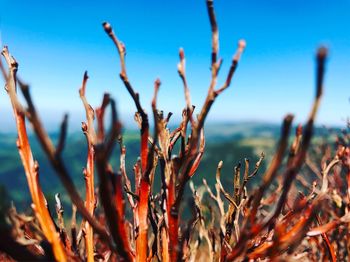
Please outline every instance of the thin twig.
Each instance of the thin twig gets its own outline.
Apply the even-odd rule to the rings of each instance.
[[[67,134],[68,122],[68,114],[65,114],[63,118],[63,120],[61,124],[60,133],[59,139],[56,148],[56,155],[60,155],[62,152],[64,148]]]

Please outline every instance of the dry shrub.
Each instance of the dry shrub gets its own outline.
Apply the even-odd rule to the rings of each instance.
[[[263,152],[252,169],[248,159],[235,167],[232,193],[224,188],[220,180],[222,161],[217,166],[215,191],[203,179],[203,184],[196,189],[191,180],[199,165],[205,149],[204,124],[208,113],[217,96],[229,87],[246,43],[240,40],[224,83],[217,88],[217,78],[222,62],[218,57],[218,29],[212,1],[206,0],[212,34],[211,79],[206,100],[196,116],[191,100],[186,78],[184,49],[179,50],[178,72],[183,83],[186,106],[182,113],[182,120],[177,129],[168,129],[171,113],[166,116],[157,107],[157,95],[161,84],[159,79],[155,80],[152,107],[154,122],[153,135],[150,130],[148,115],[142,107],[139,94],[133,88],[127,74],[125,60],[126,48],[114,33],[109,23],[104,23],[103,28],[117,48],[121,68],[120,77],[134,102],[137,110],[135,118],[140,130],[140,156],[134,166],[134,189],[126,173],[125,162],[126,149],[123,143],[120,123],[117,114],[114,101],[109,94],[105,94],[100,107],[92,109],[85,96],[88,76],[85,72],[79,94],[86,112],[86,122],[81,123],[88,147],[86,166],[83,171],[86,187],[86,200],[82,199],[74,185],[61,155],[64,147],[67,127],[67,115],[63,120],[58,145],[54,145],[43,126],[30,94],[29,86],[17,77],[17,63],[5,46],[2,52],[8,68],[8,72],[1,66],[8,94],[11,101],[18,132],[17,144],[25,172],[32,200],[33,215],[18,214],[14,207],[9,209],[8,218],[12,226],[11,230],[3,230],[0,242],[1,255],[3,259],[27,260],[122,261],[216,261],[279,260],[348,260],[350,237],[348,229],[350,218],[348,211],[350,198],[350,135],[345,131],[339,135],[335,151],[330,144],[315,146],[312,155],[309,150],[314,129],[313,125],[322,94],[327,49],[323,48],[318,49],[316,60],[317,65],[316,94],[308,119],[304,126],[297,126],[293,142],[289,143],[293,115],[286,115],[282,125],[280,139],[271,162],[265,173],[260,175],[261,184],[248,193],[247,184],[251,178],[257,175],[264,156]],[[30,122],[43,149],[70,197],[73,205],[73,215],[69,226],[65,225],[60,197],[56,194],[56,210],[57,220],[53,218],[39,183],[39,164],[34,160],[26,130],[26,120]],[[183,221],[180,207],[184,201],[184,190],[189,181],[192,194],[192,218],[187,221]],[[109,162],[115,144],[119,146],[120,164],[119,170],[113,170]],[[104,126],[104,117],[107,106],[111,108],[111,123],[108,132]],[[26,107],[18,100],[16,90],[17,84],[25,99]],[[154,179],[161,179],[161,192],[155,192],[153,187]],[[77,226],[76,211],[82,215],[83,221]],[[130,222],[126,217],[126,208],[130,209],[132,215]],[[95,172],[99,179],[99,185],[95,186]]]

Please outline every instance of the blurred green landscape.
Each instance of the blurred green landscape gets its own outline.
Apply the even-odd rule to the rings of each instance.
[[[274,148],[279,136],[280,126],[276,124],[248,123],[224,123],[220,124],[210,124],[205,128],[206,144],[205,153],[196,175],[193,176],[194,184],[201,185],[204,177],[210,185],[214,185],[216,168],[221,159],[224,163],[222,171],[222,181],[226,186],[229,191],[233,189],[229,186],[232,184],[233,168],[239,161],[244,162],[244,158],[250,159],[250,167],[252,171],[261,153],[264,152],[266,156],[258,176],[250,183],[250,187],[259,181],[261,174],[265,169],[271,158]],[[9,200],[14,202],[17,208],[24,211],[28,210],[31,202],[25,175],[16,146],[16,133],[2,133],[0,137],[0,185],[6,189]],[[82,132],[76,132],[68,135],[63,155],[67,167],[74,182],[83,197],[85,188],[82,170],[86,163],[86,141]],[[65,190],[61,184],[43,152],[34,135],[30,135],[30,141],[35,159],[39,162],[40,168],[40,181],[44,192],[49,204],[54,206],[54,193],[60,193],[64,204],[69,211],[70,209],[70,202]],[[133,181],[133,173],[132,168],[136,161],[139,154],[139,132],[136,130],[125,130],[123,134],[123,139],[127,149],[126,158],[126,163],[127,173],[131,181]],[[119,145],[117,145],[111,159],[111,163],[115,171],[119,169]],[[156,173],[155,183],[155,187],[159,187],[160,179]],[[56,142],[58,134],[54,133],[49,135]]]

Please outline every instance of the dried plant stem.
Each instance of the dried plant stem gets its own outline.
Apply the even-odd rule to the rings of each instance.
[[[270,223],[275,220],[277,216],[281,211],[286,200],[288,192],[291,187],[293,181],[299,171],[301,167],[304,163],[306,158],[307,151],[309,147],[313,133],[313,125],[317,110],[319,106],[323,88],[323,81],[325,61],[327,53],[327,50],[324,48],[319,48],[317,55],[317,69],[316,90],[316,94],[314,102],[306,125],[304,130],[303,137],[300,148],[300,152],[296,156],[291,167],[287,168],[284,176],[283,191],[281,196],[279,200],[274,214],[268,221]],[[338,162],[335,160],[329,169]],[[327,176],[328,171],[326,169],[326,174]]]
[[[80,97],[83,103],[86,112],[87,124],[83,122],[82,125],[82,130],[86,137],[88,147],[87,162],[86,167],[83,172],[85,181],[86,189],[86,198],[85,205],[91,216],[93,216],[94,212],[95,205],[94,174],[94,162],[95,158],[94,147],[96,139],[96,136],[93,124],[94,124],[94,111],[90,105],[89,105],[85,96],[86,86],[88,76],[86,71],[83,78],[82,86],[79,90]],[[84,229],[85,231],[85,243],[87,259],[88,262],[94,262],[94,252],[93,229],[89,223],[85,223]]]
[[[180,61],[178,65],[178,72],[181,79],[183,83],[184,89],[185,98],[186,104],[186,109],[187,111],[186,116],[188,119],[186,119],[186,123],[184,126],[184,136],[186,136],[186,132],[187,122],[188,120],[189,119],[192,125],[193,126],[194,125],[194,121],[192,115],[192,111],[191,113],[192,106],[191,102],[190,93],[188,86],[186,77],[185,62],[185,54],[183,49],[181,48],[180,47],[179,53]]]
[[[322,233],[321,235],[323,240],[324,241],[327,248],[327,250],[329,254],[330,259],[332,262],[336,262],[337,261],[336,254],[332,245],[326,233]],[[320,227],[322,223],[319,215],[316,215],[316,216],[317,223]]]
[[[191,179],[197,171],[204,154],[206,139],[204,135],[204,125],[209,112],[217,97],[230,86],[234,74],[246,45],[244,40],[240,40],[224,82],[218,86],[220,69],[223,61],[219,56],[219,31],[212,0],[206,0],[211,32],[211,50],[210,81],[204,103],[194,118],[195,105],[192,105],[187,75],[184,50],[180,47],[179,54],[178,73],[182,81],[185,103],[180,124],[173,132],[168,126],[171,113],[165,117],[164,111],[157,109],[157,98],[161,83],[158,78],[154,84],[154,93],[151,105],[154,121],[154,132],[151,136],[148,116],[141,104],[140,97],[131,84],[127,75],[125,46],[117,37],[109,23],[103,23],[103,27],[117,49],[120,63],[120,78],[136,106],[135,120],[140,130],[140,153],[134,166],[135,187],[133,189],[126,170],[126,150],[123,141],[115,103],[109,94],[104,94],[101,105],[96,109],[97,127],[95,132],[95,112],[85,96],[88,76],[85,72],[79,94],[85,109],[86,119],[81,126],[87,142],[87,154],[86,165],[83,171],[86,190],[85,203],[81,198],[70,177],[62,158],[67,132],[68,115],[63,118],[58,142],[55,146],[43,126],[30,95],[29,86],[16,77],[17,64],[5,47],[2,53],[10,70],[7,74],[0,58],[0,72],[6,81],[6,88],[13,108],[18,134],[18,148],[28,182],[35,218],[19,214],[12,208],[8,218],[13,225],[13,237],[18,242],[0,243],[0,251],[4,250],[7,254],[0,253],[0,260],[10,254],[15,258],[22,258],[14,250],[22,250],[18,244],[25,245],[35,259],[86,261],[183,261],[209,260],[227,261],[284,260],[300,258],[338,260],[346,260],[350,253],[349,235],[350,221],[349,205],[350,193],[350,130],[343,130],[337,137],[335,150],[330,147],[326,138],[307,156],[313,135],[314,123],[322,95],[327,50],[321,47],[317,53],[316,94],[307,120],[303,128],[299,124],[294,139],[289,148],[289,139],[293,116],[289,114],[284,118],[279,142],[272,160],[256,190],[248,193],[247,184],[258,172],[265,155],[261,154],[251,173],[249,159],[244,159],[244,174],[240,162],[233,169],[233,190],[226,191],[221,181],[222,160],[218,164],[216,172],[215,196],[204,178],[204,187],[195,188]],[[26,131],[25,118],[30,121],[42,147],[70,196],[73,204],[73,212],[71,226],[71,239],[66,232],[60,195],[55,194],[57,223],[53,219],[39,182],[39,165],[34,160]],[[120,146],[120,170],[115,173],[109,161],[117,140]],[[183,202],[188,183],[193,195],[189,200],[191,219],[184,221]],[[111,126],[109,132],[105,132],[104,116],[107,106],[111,106]],[[16,84],[18,84],[25,98],[28,109],[24,108],[17,98]],[[160,172],[161,190],[157,193],[153,187],[156,176],[156,170]],[[82,213],[82,221],[78,236],[76,230],[76,210]],[[301,181],[304,191],[298,191],[294,179]],[[97,172],[99,184],[95,193],[95,167]],[[131,208],[128,213],[125,206],[125,193]],[[94,212],[98,202],[102,205],[103,211]],[[309,177],[304,176],[310,170],[317,175]],[[206,191],[211,199],[203,198]],[[0,229],[6,238],[10,235]],[[319,159],[322,169],[316,166]],[[303,169],[305,163],[309,168]],[[42,244],[47,240],[49,245]]]
[[[198,145],[200,134],[209,111],[217,96],[230,86],[231,80],[236,69],[240,58],[245,46],[245,41],[243,40],[239,41],[237,51],[233,58],[226,80],[222,87],[216,90],[215,89],[218,73],[222,62],[221,58],[217,63],[218,43],[218,32],[215,15],[213,7],[213,0],[207,0],[207,6],[212,32],[212,61],[211,68],[212,72],[211,77],[211,81],[206,99],[198,116],[198,120],[193,126],[191,136],[188,143],[188,149],[185,156],[183,158],[184,160],[181,166],[181,172],[179,176],[179,184],[174,208],[178,210],[183,194],[185,185],[190,177],[189,175],[198,152]]]
[[[146,261],[147,257],[148,241],[147,242],[148,230],[148,200],[150,192],[150,180],[149,176],[152,168],[153,160],[149,159],[149,150],[148,146],[149,130],[148,116],[140,104],[139,94],[135,92],[131,85],[127,76],[125,62],[125,46],[119,41],[114,33],[110,23],[103,23],[104,30],[112,40],[117,48],[119,55],[121,66],[120,78],[121,78],[126,88],[134,101],[136,107],[139,115],[141,118],[141,147],[140,151],[141,163],[141,170],[142,176],[141,176],[139,197],[140,199],[137,210],[139,222],[139,234],[136,239],[136,253],[138,261]]]
[[[280,166],[282,162],[284,153],[287,147],[288,139],[293,118],[293,115],[287,115],[284,120],[282,125],[281,136],[278,147],[277,151],[274,156],[270,165],[263,177],[263,182],[254,196],[251,210],[249,215],[250,217],[250,221],[252,224],[255,219],[258,207],[265,191],[275,177],[277,173],[277,171]]]
[[[169,182],[168,193],[168,205],[167,212],[168,216],[169,232],[169,249],[171,261],[175,261],[178,257],[178,248],[179,250],[178,241],[178,231],[179,225],[178,216],[178,212],[175,208],[174,210],[174,205],[176,204],[175,197],[176,193],[175,184],[173,181],[175,180],[175,173],[172,173],[172,176],[170,184]]]
[[[111,101],[110,95],[107,93],[105,93],[103,97],[102,103],[100,107],[96,109],[97,127],[98,125],[97,139],[99,143],[102,143],[104,141],[105,137],[104,118],[105,110],[108,105]],[[112,120],[112,125],[114,122],[112,118]]]
[[[63,118],[63,120],[61,124],[60,133],[59,139],[56,148],[56,154],[59,155],[61,154],[64,148],[67,134],[68,120],[68,114],[65,114]]]
[[[221,170],[223,165],[223,161],[220,161],[217,167],[216,176],[216,182],[219,187],[220,191],[233,207],[238,208],[237,204],[235,202],[234,198],[228,193],[227,193],[222,184],[220,179],[221,175]]]
[[[122,176],[124,180],[124,184],[127,191],[128,192],[126,193],[131,192],[131,183],[126,173],[125,161],[126,151],[126,147],[122,145],[122,142],[120,142],[121,149],[120,156],[120,171]],[[133,209],[135,208],[135,204],[134,199],[132,194],[126,194],[130,205]],[[133,214],[134,216],[134,211]]]
[[[148,117],[146,113],[143,109],[140,103],[139,94],[135,92],[131,85],[127,76],[125,62],[125,46],[119,41],[114,33],[112,28],[110,24],[104,21],[103,26],[105,31],[112,40],[116,46],[118,51],[121,65],[121,69],[120,76],[127,90],[131,96],[134,101],[136,108],[142,119],[141,128],[141,165],[143,172],[146,170],[148,153],[148,146],[149,128]]]
[[[161,243],[162,243],[161,247],[162,253],[161,251],[162,257],[162,261],[167,262],[171,261],[169,257],[169,245],[167,233],[165,226],[161,227]]]
[[[132,251],[130,246],[129,239],[126,234],[124,216],[120,216],[117,207],[123,203],[122,201],[116,202],[112,200],[116,200],[115,199],[114,195],[119,194],[118,191],[122,191],[121,183],[118,187],[113,188],[113,184],[117,184],[113,182],[115,175],[112,171],[107,164],[107,160],[103,145],[99,144],[95,146],[96,160],[96,167],[98,172],[100,184],[99,189],[101,201],[104,210],[107,223],[110,229],[111,234],[113,239],[115,243],[118,254],[122,257],[127,261],[134,261],[134,255]]]
[[[146,261],[147,257],[148,243],[148,200],[150,191],[150,187],[149,180],[146,179],[148,178],[143,177],[141,178],[140,189],[140,199],[138,208],[139,226],[139,234],[136,240],[136,247],[137,261]]]
[[[46,206],[46,201],[45,199],[39,183],[39,168],[38,163],[34,161],[30,145],[28,139],[25,123],[25,115],[23,109],[18,105],[20,105],[17,99],[16,88],[16,81],[17,63],[9,53],[7,47],[3,47],[2,53],[9,67],[9,72],[6,85],[6,88],[10,98],[16,122],[18,137],[17,144],[19,152],[25,171],[29,187],[33,202],[33,208],[45,236],[52,246],[55,257],[58,261],[66,261],[67,259],[65,251],[62,243],[57,232],[53,221]]]
[[[79,94],[84,106],[86,114],[87,123],[86,128],[87,126],[86,135],[88,136],[89,144],[90,142],[92,146],[96,144],[96,135],[94,127],[94,123],[95,113],[93,109],[89,103],[88,102],[85,95],[86,90],[86,86],[88,78],[88,75],[86,70],[83,77],[82,85],[80,89],[79,90]]]
[[[323,90],[323,82],[327,52],[326,48],[320,47],[317,53],[316,59],[317,63],[316,82],[316,92],[315,99],[310,112],[308,120],[304,128],[303,137],[299,151],[283,175],[284,179],[282,186],[282,193],[278,201],[274,211],[270,217],[260,224],[254,225],[257,209],[264,191],[271,182],[277,171],[277,170],[281,163],[282,157],[287,145],[287,139],[289,135],[289,131],[291,122],[291,117],[285,119],[284,127],[282,129],[282,136],[278,151],[273,160],[263,179],[263,182],[253,200],[252,210],[249,215],[249,218],[243,228],[244,232],[233,250],[226,258],[227,260],[231,261],[237,258],[239,255],[244,253],[244,251],[247,247],[243,244],[246,240],[254,237],[268,226],[273,227],[275,226],[276,219],[281,212],[294,179],[300,170],[305,161],[308,148],[310,144],[313,133],[313,124],[320,102]],[[316,202],[309,209],[310,213],[309,217],[312,218],[319,203],[324,197],[324,193],[319,195],[317,200],[313,201]],[[305,218],[303,228],[310,223],[311,223],[309,218]],[[300,237],[307,232],[303,230],[299,235]],[[249,224],[254,226],[250,228]]]
[[[62,159],[61,154],[64,144],[66,128],[66,123],[67,122],[63,121],[63,125],[61,129],[61,137],[58,144],[57,149],[53,144],[45,129],[37,112],[30,94],[29,86],[23,82],[17,79],[19,85],[28,106],[27,110],[22,111],[31,123],[34,131],[40,143],[40,144],[66,190],[77,209],[81,214],[91,225],[98,234],[105,240],[110,244],[110,239],[108,234],[104,227],[98,224],[96,220],[90,215],[88,211],[85,207],[84,203],[76,189],[67,169]],[[15,107],[22,108],[19,101]],[[7,79],[6,72],[3,76],[5,80]],[[1,71],[3,71],[3,67],[0,62]]]

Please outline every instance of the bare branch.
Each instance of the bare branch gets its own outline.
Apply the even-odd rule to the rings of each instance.
[[[60,240],[53,221],[46,206],[46,201],[45,199],[39,183],[38,176],[39,167],[38,163],[34,160],[28,138],[26,129],[24,112],[18,100],[16,92],[16,76],[18,64],[14,58],[10,55],[7,47],[5,46],[2,51],[2,53],[9,67],[9,71],[6,85],[6,89],[9,95],[12,105],[16,123],[18,135],[17,145],[27,179],[33,203],[33,208],[41,226],[45,236],[52,246],[55,257],[58,261],[66,261],[66,253]]]
[[[238,208],[237,204],[236,204],[234,199],[231,197],[229,193],[227,193],[222,185],[220,178],[221,174],[221,170],[223,163],[223,161],[220,161],[217,168],[216,175],[216,181],[220,188],[220,191],[225,197],[229,202],[231,204],[235,207]]]
[[[183,83],[184,87],[184,91],[186,104],[187,110],[187,116],[189,119],[193,127],[194,123],[194,122],[191,111],[192,107],[190,95],[190,92],[188,86],[186,77],[185,62],[185,54],[183,48],[180,48],[179,53],[180,61],[178,64],[178,72],[181,79]]]
[[[60,133],[59,139],[56,148],[56,155],[60,155],[62,152],[64,148],[67,134],[68,122],[68,114],[65,114],[63,120],[61,124]]]
[[[105,137],[104,118],[105,110],[108,105],[110,102],[110,95],[107,93],[105,93],[103,97],[102,103],[101,106],[96,109],[97,126],[98,126],[97,138],[100,144],[101,143],[102,143]],[[112,125],[114,122],[115,121],[112,121]]]
[[[33,127],[35,133],[52,166],[55,170],[63,185],[67,191],[72,201],[76,206],[78,210],[82,215],[92,226],[97,233],[100,234],[103,239],[109,241],[109,236],[104,227],[98,224],[96,220],[92,217],[86,209],[82,200],[76,189],[72,180],[60,155],[56,155],[56,150],[52,142],[43,126],[35,107],[30,94],[29,90],[29,86],[21,81],[18,81],[20,88],[27,103],[28,107],[26,112],[20,104],[12,90],[10,93],[10,97],[14,97],[14,105],[18,110],[27,116]],[[10,55],[7,60],[11,63]]]
[[[222,87],[215,91],[215,96],[219,95],[222,92],[229,87],[233,76],[235,72],[238,65],[238,63],[243,52],[246,46],[246,44],[245,40],[240,40],[238,43],[238,47],[236,52],[234,56],[233,57],[231,66],[228,73],[227,78],[225,82]]]
[[[218,28],[216,20],[215,12],[214,11],[213,0],[207,0],[207,6],[208,14],[210,22],[211,29],[212,33],[212,52],[211,59],[212,67],[215,63],[216,64],[219,47],[219,35]]]
[[[96,141],[96,135],[94,127],[94,122],[95,114],[93,109],[89,103],[88,102],[85,95],[86,91],[86,86],[88,78],[88,76],[87,71],[85,71],[83,79],[81,88],[79,90],[79,94],[84,106],[86,112],[87,126],[87,134],[89,137],[89,142],[93,145],[95,145]]]

